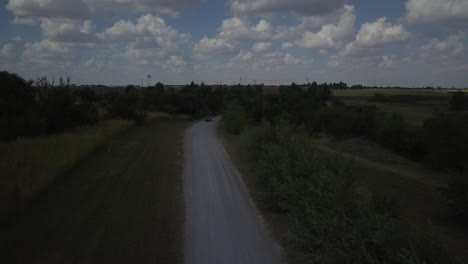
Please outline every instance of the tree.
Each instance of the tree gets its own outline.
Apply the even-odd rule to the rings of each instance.
[[[36,99],[36,94],[31,81],[26,81],[19,76],[13,73],[6,72],[0,72],[0,139],[5,140],[13,139],[19,136],[27,136],[37,134],[43,132],[43,119],[40,117],[39,106]]]
[[[468,98],[466,97],[464,92],[459,91],[454,93],[453,92],[450,102],[450,110],[455,111],[459,111],[468,110]]]

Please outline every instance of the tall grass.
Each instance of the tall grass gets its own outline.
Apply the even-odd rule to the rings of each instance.
[[[71,132],[42,137],[29,138],[25,138],[10,142],[0,143],[0,213],[4,213],[21,202],[25,200],[31,199],[49,185],[61,174],[76,164],[76,162],[90,154],[98,147],[105,143],[106,139],[111,136],[119,133],[127,128],[131,124],[127,121],[115,120],[109,120],[94,126],[83,127]]]

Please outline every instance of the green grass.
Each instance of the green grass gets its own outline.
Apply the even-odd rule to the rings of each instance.
[[[192,123],[185,119],[166,116],[148,122],[143,126],[133,126],[119,134],[106,139],[104,144],[93,152],[59,175],[58,180],[37,197],[12,221],[5,227],[0,226],[0,245],[8,245],[0,250],[0,263],[172,263],[182,262],[183,240],[183,208],[182,167],[183,139],[185,128]]]
[[[0,167],[1,175],[0,179],[3,193],[1,204],[0,211],[5,210],[8,202],[12,199],[25,200],[31,199],[49,185],[62,173],[76,164],[76,162],[92,153],[95,149],[105,143],[108,138],[128,128],[131,124],[126,121],[111,120],[105,121],[95,126],[82,127],[74,131],[49,136],[19,139],[12,142],[0,143]]]
[[[428,119],[438,112],[448,110],[448,104],[451,95],[448,93],[456,91],[452,89],[431,89],[374,89],[349,89],[347,90],[334,90],[334,96],[339,99],[344,101],[346,105],[375,105],[380,110],[384,112],[401,114],[409,124],[414,127],[419,127],[423,125],[424,121]],[[403,96],[405,95],[414,96],[419,99],[411,103],[381,102],[369,102],[369,99],[373,97],[376,93],[382,94],[386,96]]]
[[[429,95],[438,96],[443,95],[448,96],[448,92],[460,91],[456,89],[404,89],[380,88],[378,89],[357,89],[337,90],[333,90],[334,95],[340,97],[371,97],[378,93],[388,96],[397,95]]]

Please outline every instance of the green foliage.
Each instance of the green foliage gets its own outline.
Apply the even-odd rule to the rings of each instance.
[[[234,102],[233,102],[226,106],[226,107],[224,111],[223,118],[223,124],[226,130],[230,133],[236,135],[240,134],[242,131],[248,124],[250,120],[250,117],[244,109],[243,107],[238,104]]]
[[[111,118],[125,119],[135,121],[138,126],[144,123],[147,114],[143,107],[142,97],[139,90],[133,86],[127,86],[124,94],[113,94],[109,96],[110,102],[109,113]]]
[[[468,171],[466,156],[468,152],[468,139],[466,136],[468,133],[468,113],[456,113],[444,114],[442,113],[435,117],[426,121],[424,125],[423,134],[424,143],[426,150],[425,160],[428,166],[439,169],[451,169],[455,170],[459,173],[464,173]]]
[[[129,127],[129,122],[113,120],[103,122],[98,125],[90,127],[83,127],[75,131],[54,135],[39,137],[21,139],[14,141],[0,143],[0,169],[1,173],[0,184],[0,214],[7,210],[14,207],[17,203],[31,198],[48,186],[55,180],[57,176],[73,166],[77,161],[85,157],[94,151],[97,147],[101,145],[111,136],[119,133]]]
[[[267,209],[286,215],[291,227],[287,245],[293,247],[303,255],[302,263],[449,263],[455,263],[454,259],[442,245],[439,238],[433,237],[429,238],[416,232],[410,234],[410,229],[402,224],[397,216],[398,205],[394,200],[384,196],[376,195],[369,202],[361,201],[355,191],[354,178],[349,169],[349,165],[340,158],[326,158],[313,151],[312,143],[305,128],[295,126],[287,121],[281,120],[274,124],[263,123],[260,127],[247,130],[251,137],[249,150],[257,153],[257,166],[256,173],[261,202]]]
[[[468,110],[468,98],[466,97],[464,92],[459,91],[453,93],[450,102],[450,110],[455,111],[459,111]]]
[[[466,174],[465,175],[457,174],[456,173],[451,176],[446,194],[451,215],[453,220],[458,224],[468,228],[468,178]]]
[[[30,82],[27,82],[22,78],[15,74],[11,74],[7,72],[0,72],[0,93],[2,94],[0,97],[0,140],[6,140],[13,139],[19,136],[27,136],[37,134],[43,132],[43,123],[39,115],[39,105],[35,98],[35,91]]]
[[[88,89],[79,89],[72,92],[69,86],[70,78],[68,77],[66,81],[62,78],[59,79],[59,85],[54,87],[54,82],[50,83],[46,77],[39,78],[36,82],[26,81],[15,74],[11,74],[6,72],[0,72],[0,85],[2,96],[0,100],[0,139],[9,140],[24,136],[31,136],[62,132],[85,124],[95,124],[99,119],[97,107],[98,96],[92,91]]]

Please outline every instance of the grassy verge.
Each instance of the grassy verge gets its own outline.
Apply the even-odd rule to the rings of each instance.
[[[183,137],[185,129],[191,122],[181,118],[163,117],[149,122],[143,126],[134,126],[117,135],[106,140],[105,144],[61,174],[58,180],[43,193],[30,203],[29,207],[18,216],[16,220],[1,230],[0,245],[6,245],[0,249],[0,262],[7,263],[178,263],[182,261],[183,239],[183,209],[182,170]]]
[[[0,202],[0,212],[4,212],[8,210],[8,205],[13,205],[17,202],[31,199],[48,186],[61,174],[76,164],[76,162],[82,159],[90,154],[103,144],[112,136],[120,133],[129,127],[130,123],[126,121],[114,120],[105,121],[95,126],[83,127],[74,131],[61,134],[42,137],[28,138],[20,139],[12,142],[0,143],[0,169],[1,173],[0,182],[2,196]]]

